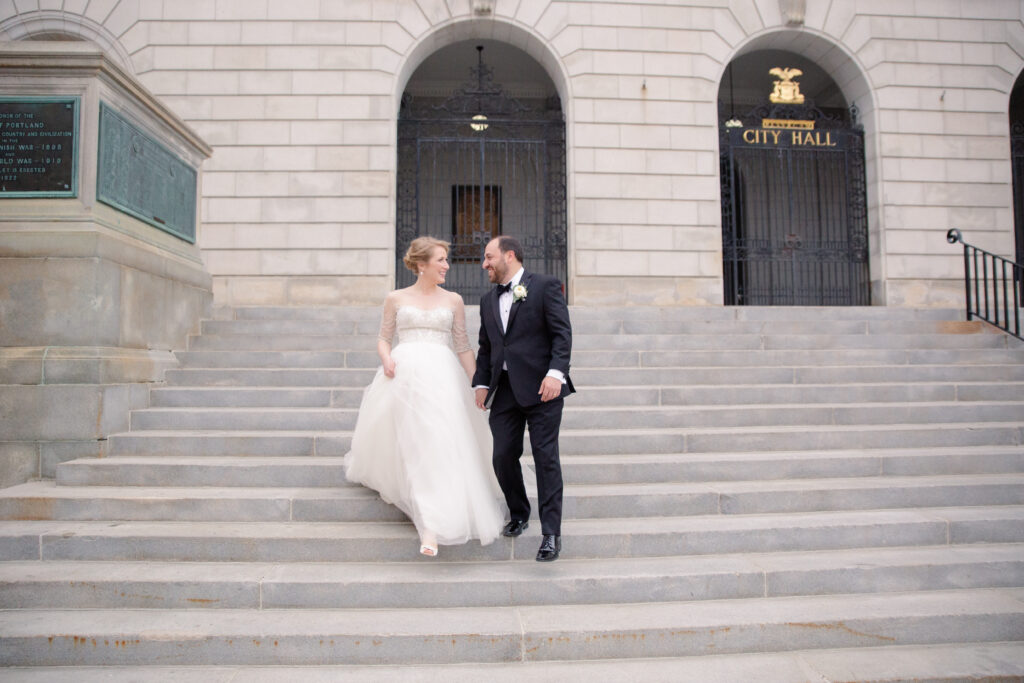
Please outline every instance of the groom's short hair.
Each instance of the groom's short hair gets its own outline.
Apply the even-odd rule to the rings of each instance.
[[[513,252],[516,258],[521,264],[525,262],[522,245],[516,238],[508,236],[500,236],[498,239],[498,247],[500,252],[505,253],[510,251]]]

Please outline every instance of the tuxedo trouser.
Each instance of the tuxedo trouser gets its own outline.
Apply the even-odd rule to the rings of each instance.
[[[519,405],[516,401],[506,372],[502,371],[490,411],[489,421],[493,438],[493,467],[500,486],[505,496],[512,520],[527,521],[530,514],[530,505],[523,480],[520,460],[523,453],[524,427],[529,426],[530,440],[537,478],[539,516],[542,533],[546,535],[560,535],[563,484],[559,458],[558,437],[564,402],[562,398],[526,407]]]

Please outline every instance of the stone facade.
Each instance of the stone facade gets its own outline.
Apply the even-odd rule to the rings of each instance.
[[[562,99],[568,147],[569,297],[573,304],[715,305],[723,302],[718,150],[718,89],[730,60],[755,50],[782,48],[820,64],[859,108],[865,129],[873,304],[902,306],[961,305],[961,257],[942,239],[947,228],[960,227],[970,241],[1004,255],[1013,255],[1012,190],[1007,113],[1010,92],[1024,62],[1022,4],[1011,0],[659,0],[614,2],[539,0],[74,0],[15,0],[0,8],[0,41],[61,34],[98,43],[215,149],[203,168],[201,249],[218,304],[375,304],[394,283],[396,126],[399,99],[418,66],[441,47],[472,38],[505,41],[543,66]]]

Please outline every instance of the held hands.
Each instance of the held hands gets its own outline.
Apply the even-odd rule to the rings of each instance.
[[[488,390],[487,388],[476,388],[475,391],[475,398],[476,406],[481,410],[486,410],[485,402]]]
[[[382,362],[382,368],[384,373],[386,377],[390,378],[394,378],[396,365],[395,361],[389,357]]]

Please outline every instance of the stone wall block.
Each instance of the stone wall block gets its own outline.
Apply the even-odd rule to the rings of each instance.
[[[0,300],[4,323],[0,328],[0,346],[30,346],[95,344],[115,347],[118,343],[117,320],[120,297],[120,279],[116,269],[110,264],[94,258],[67,259],[63,258],[0,259],[0,290],[4,295]]]
[[[104,28],[109,31],[114,35],[120,36],[124,33],[138,21],[140,15],[138,2],[118,2],[115,0],[109,4],[108,12],[103,21]],[[93,2],[89,2],[89,10],[91,10],[97,5],[102,3]]]
[[[187,44],[194,45],[230,45],[237,44],[241,38],[241,22],[221,21],[198,21],[187,22]]]
[[[596,277],[575,277],[572,284],[574,299],[583,305],[606,306],[688,306],[721,305],[723,299],[721,278],[710,279],[686,277],[624,277],[618,278]]]
[[[162,381],[166,370],[177,366],[177,361],[169,351],[152,351],[107,347],[89,347],[50,347],[43,350],[42,369],[38,383],[43,384],[115,384],[133,382],[149,382]]]
[[[43,382],[43,364],[47,349],[43,347],[0,347],[0,384],[37,384]]]
[[[25,482],[40,476],[40,446],[36,443],[5,441],[0,441],[0,488],[4,488]]]
[[[99,386],[95,385],[58,385],[24,386],[0,385],[0,429],[7,440],[30,441],[98,438],[107,433],[104,429],[123,431],[128,428],[129,392],[126,385]]]
[[[269,45],[273,44],[284,45],[294,44],[293,32],[297,23],[282,21],[243,21],[241,25],[241,32],[240,43],[247,45]]]

